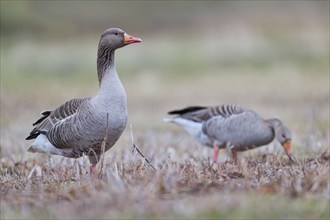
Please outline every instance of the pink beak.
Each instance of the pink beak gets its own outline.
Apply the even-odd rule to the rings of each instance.
[[[140,38],[137,38],[129,35],[125,33],[124,36],[124,43],[127,44],[138,43],[142,41]]]

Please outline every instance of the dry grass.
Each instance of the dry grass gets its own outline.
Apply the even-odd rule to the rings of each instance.
[[[69,159],[62,159],[58,160],[50,157],[45,160],[28,160],[16,162],[6,159],[1,162],[1,179],[2,219],[21,218],[84,218],[88,219],[111,218],[196,218],[200,217],[217,218],[221,217],[228,218],[266,218],[270,216],[274,218],[295,218],[320,219],[329,217],[329,150],[323,150],[313,155],[300,158],[297,164],[291,164],[287,158],[272,154],[262,154],[246,157],[237,164],[227,162],[216,165],[210,164],[207,158],[201,159],[192,157],[186,160],[178,162],[171,158],[171,152],[166,152],[154,158],[152,163],[157,167],[157,171],[151,169],[138,155],[132,154],[129,149],[107,158],[102,172],[96,177],[91,177],[87,171],[88,163],[84,160],[66,165]]]

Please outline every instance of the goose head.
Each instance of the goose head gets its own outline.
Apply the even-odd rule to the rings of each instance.
[[[105,30],[101,35],[100,43],[99,43],[101,47],[107,47],[113,49],[117,49],[125,46],[130,44],[137,43],[141,42],[141,39],[129,35],[124,31],[118,28],[112,28]]]
[[[274,123],[275,137],[280,143],[283,147],[285,152],[289,158],[292,162],[294,161],[293,158],[291,151],[291,145],[292,135],[290,130],[278,119],[273,119]]]

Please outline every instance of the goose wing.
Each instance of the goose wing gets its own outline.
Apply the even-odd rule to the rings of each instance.
[[[62,105],[56,109],[52,111],[45,111],[41,112],[41,118],[40,118],[32,125],[36,127],[34,127],[30,134],[26,139],[27,140],[34,139],[40,134],[46,134],[53,126],[59,122],[64,121],[76,113],[79,108],[83,103],[84,103],[91,99],[89,97],[87,98],[78,98],[70,100],[66,102]]]
[[[238,113],[228,113],[224,115],[218,115],[211,118],[203,123],[202,131],[211,138],[217,141],[221,146],[227,143],[231,143],[237,147],[242,147],[259,146],[271,141],[273,137],[273,133],[266,124],[263,118],[255,112],[251,110],[243,110]]]
[[[219,106],[206,107],[198,106],[191,106],[183,109],[171,111],[167,114],[175,115],[179,115],[179,117],[198,122],[201,122],[206,121],[215,116],[221,116],[225,118],[227,118],[233,115],[243,113],[244,109],[238,105],[221,105]]]

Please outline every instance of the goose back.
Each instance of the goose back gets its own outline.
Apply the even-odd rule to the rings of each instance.
[[[218,106],[207,107],[199,106],[193,106],[178,110],[171,111],[167,114],[174,115],[178,115],[178,117],[184,118],[190,120],[200,122],[206,121],[215,116],[219,115],[225,118],[226,118],[234,114],[238,114],[243,112],[244,110],[243,108],[238,105],[222,105]]]
[[[205,134],[214,140],[214,144],[215,144],[223,148],[228,144],[232,145],[236,151],[242,151],[254,148],[263,145],[270,143],[274,138],[274,129],[267,124],[262,117],[255,112],[251,110],[244,110],[237,114],[227,114],[227,118],[220,115],[211,118],[203,123],[202,129]]]

